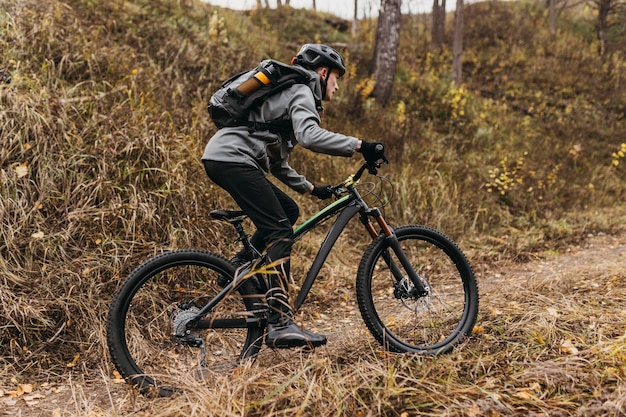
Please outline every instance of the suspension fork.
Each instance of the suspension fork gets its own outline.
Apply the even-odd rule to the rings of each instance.
[[[385,220],[378,208],[374,208],[361,215],[361,220],[369,234],[373,239],[379,236],[369,217],[373,217],[380,228],[387,246],[392,249],[414,287],[418,296],[427,294],[428,292],[412,265],[410,261],[400,246],[398,239],[395,233]],[[404,277],[403,271],[392,258],[387,248],[382,253],[383,259],[390,269],[396,281],[400,282]]]

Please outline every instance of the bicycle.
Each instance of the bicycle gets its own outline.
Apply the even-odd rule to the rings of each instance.
[[[109,312],[107,334],[108,348],[115,367],[126,380],[146,395],[168,396],[177,391],[176,380],[181,376],[200,370],[218,368],[224,364],[230,366],[256,356],[262,347],[269,308],[263,299],[268,287],[266,278],[271,269],[264,254],[255,252],[242,225],[246,217],[242,211],[215,210],[210,213],[212,218],[233,224],[239,240],[254,260],[237,268],[221,255],[198,249],[183,249],[166,252],[147,260],[130,273],[114,296]],[[361,316],[372,335],[386,349],[393,352],[436,355],[449,352],[471,333],[477,317],[479,299],[477,283],[469,262],[455,242],[437,230],[421,225],[388,226],[379,207],[369,207],[356,188],[365,170],[376,177],[381,164],[389,163],[382,152],[377,160],[364,163],[356,173],[331,188],[337,199],[294,229],[294,241],[298,240],[325,221],[335,218],[308,271],[293,305],[294,311],[298,311],[309,293],[329,253],[351,219],[358,215],[372,241],[362,256],[356,276],[356,295]]]

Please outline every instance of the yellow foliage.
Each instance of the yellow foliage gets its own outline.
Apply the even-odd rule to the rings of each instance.
[[[363,98],[368,98],[372,92],[374,88],[375,84],[375,80],[371,77],[363,77],[358,83],[356,87],[356,91],[358,91]]]
[[[400,101],[397,106],[396,109],[396,115],[397,121],[399,125],[404,125],[407,119],[406,112],[406,106],[404,102],[405,101]]]
[[[225,45],[229,44],[228,43],[227,31],[224,22],[224,18],[220,17],[217,11],[214,11],[210,19],[209,24],[209,33],[211,42],[216,43],[220,43]]]
[[[621,143],[620,148],[617,152],[613,152],[612,155],[612,166],[616,167],[620,165],[620,160],[625,158],[626,156],[626,143]]]

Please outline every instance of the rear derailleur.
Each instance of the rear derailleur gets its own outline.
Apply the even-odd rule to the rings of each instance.
[[[188,323],[197,319],[197,315],[200,310],[191,303],[181,303],[178,308],[173,314],[170,319],[172,327],[172,341],[177,344],[184,345],[194,348],[200,348],[200,367],[208,367],[205,342],[198,332],[192,331],[188,329]]]

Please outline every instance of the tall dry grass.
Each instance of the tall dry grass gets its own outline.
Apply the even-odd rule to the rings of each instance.
[[[382,170],[395,185],[395,200],[385,210],[391,224],[424,223],[442,229],[463,244],[486,284],[486,303],[504,314],[484,313],[480,323],[485,330],[453,356],[430,359],[388,355],[377,350],[349,309],[358,249],[365,245],[355,227],[328,262],[322,284],[311,296],[311,310],[321,315],[345,304],[338,321],[354,331],[354,339],[336,339],[338,344],[310,355],[273,352],[206,387],[190,386],[188,397],[175,404],[135,398],[124,389],[111,387],[111,395],[131,396],[126,403],[108,402],[113,414],[146,409],[153,415],[329,414],[334,415],[468,414],[474,405],[497,414],[552,411],[566,415],[582,410],[623,410],[622,342],[619,337],[620,273],[609,289],[599,277],[593,291],[614,301],[608,306],[587,303],[558,305],[567,312],[567,321],[551,324],[544,311],[518,311],[505,302],[511,297],[528,304],[564,301],[545,297],[544,282],[534,291],[504,286],[498,294],[486,265],[504,259],[529,259],[537,251],[554,250],[599,230],[615,231],[624,219],[618,208],[624,197],[624,165],[611,166],[611,154],[617,151],[626,131],[618,109],[625,64],[617,55],[606,66],[592,54],[593,43],[572,30],[560,37],[556,55],[533,55],[532,50],[546,51],[549,44],[537,34],[526,50],[516,37],[513,59],[509,60],[507,44],[480,44],[483,39],[498,39],[502,25],[480,26],[478,18],[468,43],[468,88],[455,90],[446,78],[447,52],[428,51],[426,21],[417,17],[405,25],[394,102],[385,110],[368,98],[372,29],[370,21],[354,39],[327,27],[318,15],[301,11],[232,13],[204,4],[160,0],[123,2],[0,0],[0,66],[11,75],[11,83],[0,84],[0,344],[0,389],[6,392],[18,382],[62,378],[100,370],[108,384],[111,368],[104,343],[104,318],[113,292],[130,269],[149,256],[169,248],[194,246],[230,253],[233,249],[233,234],[207,219],[208,210],[234,204],[207,180],[198,158],[213,129],[204,109],[207,97],[225,77],[269,56],[287,61],[303,41],[348,42],[349,70],[337,102],[326,106],[324,126],[371,140],[385,139],[393,163]],[[291,163],[316,182],[333,183],[352,172],[356,162],[297,150]],[[525,161],[514,180],[525,184],[502,195],[486,192],[490,169],[503,169],[501,160],[515,161],[526,152]],[[558,355],[558,338],[575,338],[582,332],[587,349],[575,359]],[[305,261],[323,236],[314,236],[299,247],[294,274],[303,274]],[[575,61],[559,67],[565,79],[587,87],[572,92],[555,77],[545,78],[541,69]],[[603,316],[603,331],[585,332],[576,317]],[[532,8],[512,9],[520,26],[541,21]],[[272,32],[283,19],[303,31],[290,34]],[[551,337],[532,349],[525,346],[533,332]],[[317,209],[316,202],[298,197],[304,217]],[[526,190],[548,180],[555,171],[557,179],[540,193]],[[556,293],[566,295],[571,282],[563,282]],[[551,97],[537,96],[538,91],[553,91]]]

